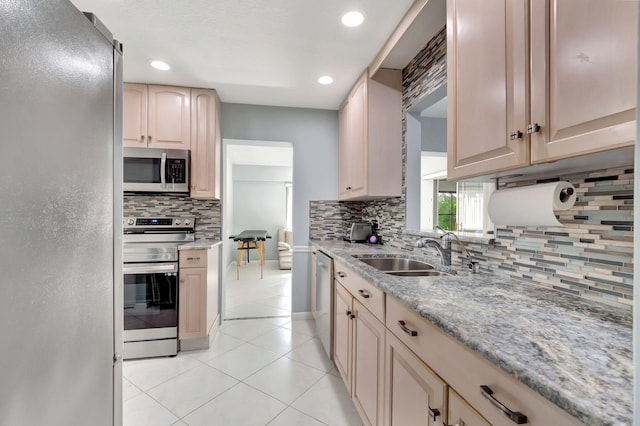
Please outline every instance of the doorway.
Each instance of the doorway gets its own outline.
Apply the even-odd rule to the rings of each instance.
[[[224,185],[222,209],[223,227],[222,317],[224,321],[232,320],[291,316],[291,227],[293,207],[293,144],[286,142],[224,139],[223,143],[224,155]],[[257,249],[242,250],[242,259],[239,255],[238,244],[231,237],[247,230],[265,230],[270,237],[264,243],[264,265],[260,264]]]

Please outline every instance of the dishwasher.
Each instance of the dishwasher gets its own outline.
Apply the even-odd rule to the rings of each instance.
[[[316,331],[326,352],[331,360],[333,357],[333,342],[332,329],[333,317],[332,313],[334,288],[333,279],[333,259],[321,251],[318,250],[316,260]]]

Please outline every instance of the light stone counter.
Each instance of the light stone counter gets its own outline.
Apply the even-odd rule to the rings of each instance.
[[[353,255],[381,256],[395,254],[419,260],[425,260],[439,268],[439,259],[427,256],[417,257],[397,249],[336,241],[310,241],[314,246],[353,269],[389,295],[397,299],[459,341],[589,426],[608,425],[631,425],[633,417],[632,315],[630,311],[590,301],[507,277],[482,273],[473,275],[459,268],[458,275],[430,277],[399,277],[385,274],[358,260]]]

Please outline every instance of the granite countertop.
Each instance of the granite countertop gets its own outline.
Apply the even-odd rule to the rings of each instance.
[[[222,240],[215,240],[201,239],[203,240],[198,240],[191,242],[179,245],[177,250],[194,250],[209,249],[213,248],[218,245],[222,244]]]
[[[336,241],[311,241],[312,245],[359,273],[373,284],[409,307],[459,341],[589,426],[606,425],[631,425],[633,420],[632,398],[633,392],[632,335],[632,315],[631,311],[576,297],[507,277],[482,273],[473,275],[458,268],[458,275],[446,275],[434,277],[399,277],[385,274],[358,260],[353,255],[381,256],[398,253],[402,257],[426,260],[440,268],[439,259],[427,256],[419,257],[397,249]]]

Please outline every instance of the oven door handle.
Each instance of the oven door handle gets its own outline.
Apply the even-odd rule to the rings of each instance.
[[[140,264],[124,264],[123,269],[123,274],[134,274],[157,273],[178,273],[178,263],[142,263]]]

